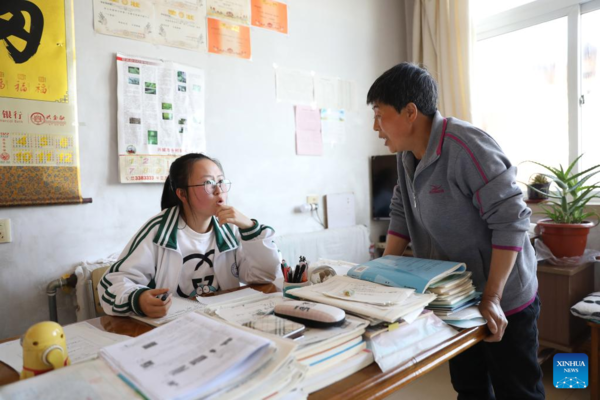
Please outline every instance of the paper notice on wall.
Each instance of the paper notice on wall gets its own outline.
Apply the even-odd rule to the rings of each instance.
[[[321,127],[323,138],[323,142],[333,145],[345,143],[346,139],[345,127],[346,115],[344,110],[328,109],[320,109]]]
[[[282,33],[287,34],[288,30],[287,4],[277,1],[271,0],[267,1],[263,0],[252,0],[251,5],[252,9],[251,13],[252,17],[252,25],[258,27],[271,30]]]
[[[176,63],[152,59],[127,56],[118,53],[117,58],[118,86],[118,148],[121,183],[148,182],[164,182],[170,165],[175,158],[187,153],[205,151],[204,93],[205,89],[204,70]]]
[[[251,49],[250,30],[248,26],[234,24],[212,18],[208,18],[208,51],[211,53],[247,59],[251,59]]]
[[[250,0],[207,0],[207,14],[208,16],[230,21],[239,24],[250,25]]]
[[[103,0],[94,0],[94,29],[99,33],[169,46],[202,51],[206,51],[206,9],[204,0],[168,0],[125,0],[121,1]]]
[[[301,105],[314,105],[314,89],[313,72],[305,71],[275,66],[276,84],[276,95],[277,101]]]
[[[355,105],[354,99],[356,91],[354,82],[337,78],[316,75],[314,79],[315,101],[318,107],[323,108],[328,108],[350,110],[354,109]]]
[[[322,155],[323,143],[321,133],[321,126],[320,111],[306,106],[295,106],[296,120],[296,154],[301,155]]]

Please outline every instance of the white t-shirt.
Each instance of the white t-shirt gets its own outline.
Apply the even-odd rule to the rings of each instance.
[[[180,226],[185,226],[178,236],[178,243],[183,259],[183,266],[180,274],[177,291],[178,295],[182,297],[187,297],[194,294],[198,294],[216,292],[219,288],[213,264],[214,260],[216,244],[215,238],[212,229],[206,233],[198,233],[194,231],[180,219]]]

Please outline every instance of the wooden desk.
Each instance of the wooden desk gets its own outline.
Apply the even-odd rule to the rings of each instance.
[[[310,395],[309,400],[330,399],[381,399],[398,390],[415,379],[429,372],[463,351],[474,345],[485,338],[489,333],[487,327],[478,327],[463,330],[456,336],[447,340],[434,348],[415,357],[410,361],[387,373],[383,373],[375,363],[354,374],[323,389]],[[153,329],[153,327],[143,322],[127,317],[104,316],[87,321],[101,330],[136,337]],[[19,379],[18,373],[0,361],[0,385],[11,383]],[[252,286],[256,289],[267,292],[272,292],[277,290],[265,290],[275,285],[261,285],[262,287]]]

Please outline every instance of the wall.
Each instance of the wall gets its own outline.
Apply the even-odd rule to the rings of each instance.
[[[0,209],[0,218],[11,218],[13,242],[0,245],[0,313],[3,322],[0,326],[0,338],[21,334],[32,324],[49,318],[45,287],[49,282],[72,270],[82,260],[92,261],[120,251],[145,220],[158,212],[162,186],[155,184],[122,185],[118,181],[117,158],[115,52],[175,61],[205,69],[207,90],[206,105],[207,143],[208,153],[219,158],[233,184],[229,202],[247,215],[268,223],[280,233],[308,232],[324,229],[307,214],[295,214],[292,209],[305,201],[307,194],[354,192],[356,196],[357,222],[370,226],[368,160],[371,155],[386,154],[387,150],[372,130],[372,111],[363,103],[370,85],[384,70],[405,59],[404,36],[400,23],[404,7],[396,0],[365,1],[361,0],[289,1],[289,36],[252,28],[253,59],[249,62],[226,57],[193,52],[96,34],[93,29],[93,2],[76,0],[75,5],[79,129],[82,191],[84,196],[93,198],[93,204],[80,205]],[[346,144],[325,148],[323,157],[295,156],[293,106],[275,102],[273,63],[353,80],[357,83],[357,110],[348,114]],[[59,320],[63,323],[74,321],[74,310],[69,296],[59,294]],[[377,223],[373,237],[385,232],[386,223]]]

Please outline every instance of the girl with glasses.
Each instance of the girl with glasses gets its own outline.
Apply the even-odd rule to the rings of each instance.
[[[171,295],[176,295],[184,298],[238,287],[240,282],[251,283],[268,283],[275,279],[280,260],[277,248],[273,240],[274,230],[247,217],[235,208],[227,204],[227,193],[231,187],[231,182],[226,179],[219,161],[202,154],[191,153],[179,158],[171,165],[169,175],[164,185],[161,203],[162,212],[149,220],[144,225],[129,242],[117,261],[107,272],[97,286],[103,309],[110,315],[137,315],[153,317],[163,317],[171,306]]]

